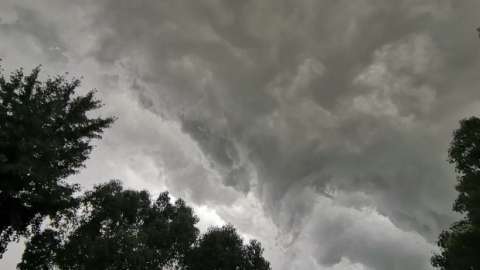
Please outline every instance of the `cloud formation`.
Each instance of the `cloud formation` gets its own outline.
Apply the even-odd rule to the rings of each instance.
[[[84,78],[84,89],[96,87],[107,105],[101,113],[118,116],[120,120],[99,144],[80,180],[87,186],[107,178],[118,178],[154,190],[168,189],[175,196],[216,212],[211,220],[233,222],[246,236],[260,239],[267,248],[266,253],[276,269],[430,269],[429,258],[436,236],[456,218],[449,209],[454,197],[455,172],[445,161],[450,136],[459,119],[479,113],[478,69],[480,52],[475,30],[480,24],[476,11],[480,4],[473,1],[426,0],[420,1],[308,1],[277,0],[253,1],[162,1],[154,0],[130,1],[107,0],[78,2],[53,0],[2,2],[0,17],[0,54],[5,69],[43,64],[48,75],[68,71]]]

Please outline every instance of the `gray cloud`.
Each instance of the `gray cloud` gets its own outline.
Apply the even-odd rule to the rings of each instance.
[[[254,232],[244,220],[252,220],[243,211],[261,211],[279,231],[276,239],[265,239],[267,244],[280,243],[286,250],[268,253],[274,258],[282,251],[290,264],[273,264],[280,269],[339,267],[346,260],[369,269],[429,269],[428,258],[435,237],[456,218],[450,211],[454,195],[455,174],[445,160],[451,133],[461,118],[479,113],[478,69],[480,52],[475,30],[480,24],[477,14],[480,4],[473,1],[382,1],[378,0],[346,1],[186,1],[85,1],[85,7],[71,3],[57,8],[70,10],[69,15],[51,16],[56,12],[22,3],[15,6],[17,22],[0,25],[2,37],[32,37],[40,51],[46,52],[43,61],[66,66],[87,61],[104,73],[99,80],[104,89],[100,94],[109,99],[115,88],[125,88],[131,102],[137,102],[152,114],[133,130],[127,123],[114,135],[118,143],[140,148],[161,172],[161,178],[174,195],[186,197],[192,202],[217,207],[224,218],[235,221],[244,231]],[[112,98],[118,107],[110,112],[128,119],[128,105]],[[166,122],[173,127],[166,136],[155,126]],[[262,208],[249,208],[243,204],[254,198]],[[82,21],[81,26],[67,23],[74,13]],[[261,228],[262,224],[254,222],[253,228]]]
[[[431,246],[419,239],[414,233],[399,231],[392,224],[373,213],[362,215],[359,211],[346,208],[338,208],[334,207],[322,209],[323,219],[313,221],[310,226],[302,236],[306,238],[315,237],[318,244],[314,247],[314,252],[321,263],[328,265],[333,265],[339,263],[344,256],[353,262],[360,262],[369,269],[430,269],[429,256],[431,253]],[[372,231],[372,227],[377,228]]]
[[[453,173],[444,161],[450,133],[458,119],[446,117],[444,111],[455,114],[457,110],[448,103],[467,104],[480,97],[467,86],[479,80],[471,77],[471,58],[465,56],[465,48],[471,48],[470,54],[478,53],[473,39],[476,20],[472,11],[479,4],[442,1],[405,2],[391,1],[331,2],[287,1],[249,1],[233,6],[216,1],[201,3],[144,1],[141,5],[108,0],[98,16],[100,24],[111,30],[112,35],[105,38],[96,55],[99,60],[109,63],[121,56],[117,53],[138,53],[143,70],[142,80],[149,85],[152,98],[170,102],[162,109],[182,125],[182,130],[193,138],[221,176],[225,184],[244,192],[249,192],[250,173],[232,180],[231,173],[237,170],[240,152],[237,147],[248,148],[246,159],[253,167],[257,175],[258,187],[256,191],[262,200],[265,210],[278,225],[289,231],[297,231],[304,217],[311,214],[315,202],[296,194],[301,200],[291,199],[297,191],[310,184],[305,181],[312,174],[329,175],[318,180],[317,186],[349,192],[364,191],[372,197],[378,210],[403,230],[416,230],[430,241],[454,219],[448,209],[453,197]],[[455,44],[445,38],[449,33],[456,37]],[[471,80],[467,83],[460,81],[466,76]],[[380,247],[371,247],[378,252]]]

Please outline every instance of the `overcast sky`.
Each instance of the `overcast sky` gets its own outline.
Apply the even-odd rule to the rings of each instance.
[[[69,72],[71,77],[84,77],[80,94],[96,87],[105,105],[99,112],[102,116],[115,116],[120,118],[98,143],[83,173],[71,179],[87,187],[113,178],[123,180],[128,187],[151,190],[152,195],[167,190],[176,198],[182,197],[197,210],[201,229],[230,222],[246,237],[260,239],[273,269],[384,270],[432,269],[429,262],[438,233],[459,217],[450,210],[454,199],[455,171],[446,161],[448,145],[460,119],[480,113],[480,41],[475,30],[480,24],[480,1],[476,0],[191,0],[0,0],[0,56],[5,73],[21,67],[29,70],[42,63],[42,77]],[[14,269],[22,250],[22,245],[13,245],[0,264],[1,269]]]

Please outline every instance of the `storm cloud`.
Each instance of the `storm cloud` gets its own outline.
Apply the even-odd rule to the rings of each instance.
[[[309,1],[275,0],[251,1],[185,0],[17,1],[0,0],[0,55],[5,69],[43,65],[46,73],[69,72],[76,76],[84,76],[84,89],[97,88],[106,105],[102,114],[119,116],[119,121],[95,150],[84,174],[77,177],[87,186],[111,178],[120,178],[134,185],[161,191],[165,189],[199,207],[209,207],[217,219],[235,224],[245,236],[261,239],[274,269],[432,269],[428,261],[437,235],[457,218],[450,209],[454,198],[455,172],[445,159],[452,132],[461,118],[480,114],[480,43],[474,30],[480,26],[480,1],[414,0]]]

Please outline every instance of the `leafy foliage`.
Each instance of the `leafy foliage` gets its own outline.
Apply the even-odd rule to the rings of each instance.
[[[93,147],[91,143],[92,139],[100,138],[104,129],[110,127],[115,120],[111,118],[89,118],[86,113],[99,108],[103,105],[94,97],[95,91],[90,91],[86,95],[74,97],[75,90],[80,84],[80,80],[67,81],[64,75],[50,78],[43,82],[38,81],[40,67],[36,67],[29,76],[25,76],[22,69],[16,71],[7,80],[0,69],[0,256],[5,252],[7,244],[21,236],[27,236],[31,230],[36,230],[47,215],[52,218],[58,213],[73,206],[77,203],[71,195],[80,190],[79,184],[68,184],[63,179],[80,171]]]
[[[72,196],[81,189],[78,184],[66,183],[66,178],[80,171],[93,148],[92,140],[100,138],[104,130],[113,124],[115,118],[88,118],[87,113],[102,106],[92,90],[83,96],[75,96],[75,90],[80,84],[79,80],[66,81],[65,76],[50,78],[43,82],[38,81],[40,70],[38,66],[26,77],[21,69],[13,73],[8,81],[0,71],[0,257],[5,251],[8,243],[22,236],[27,237],[26,249],[17,267],[21,270],[39,270],[58,269],[62,270],[121,269],[175,269],[179,270],[202,269],[236,269],[241,270],[270,269],[269,263],[262,257],[263,251],[259,242],[253,240],[246,246],[232,225],[219,228],[212,227],[202,236],[194,225],[199,221],[192,210],[181,198],[172,204],[167,193],[163,193],[153,202],[148,192],[124,189],[120,181],[112,181],[99,185],[77,197]]]
[[[212,227],[203,235],[200,238],[196,244],[188,254],[185,265],[183,269],[188,270],[228,270],[232,269],[241,270],[271,270],[269,262],[262,257],[263,251],[260,243],[252,239],[248,245],[243,245],[243,239],[237,233],[235,228],[229,224],[220,228],[216,227]]]
[[[478,254],[480,254],[480,119],[474,117],[460,121],[460,128],[454,132],[453,137],[454,137],[449,150],[449,162],[455,165],[456,170],[459,175],[457,178],[458,182],[455,188],[460,193],[453,206],[453,210],[466,215],[464,219],[456,223],[447,231],[442,232],[437,243],[441,250],[440,254],[436,254],[431,258],[432,265],[443,270],[476,270],[480,269],[480,260],[478,260]]]
[[[162,193],[154,202],[150,201],[150,194],[146,191],[124,190],[120,181],[111,181],[108,183],[96,186],[79,198],[80,204],[75,213],[52,220],[45,229],[32,237],[27,243],[21,262],[18,266],[19,270],[76,269],[80,270],[101,269],[141,269],[150,270],[157,269],[200,270],[204,269],[213,270],[233,269],[240,270],[271,270],[269,263],[262,257],[263,251],[259,242],[252,239],[248,245],[243,245],[243,240],[232,225],[227,225],[220,228],[212,227],[201,236],[195,225],[199,220],[181,198],[172,205],[167,192]]]
[[[198,229],[194,226],[198,221],[191,208],[186,205],[184,201],[180,199],[171,205],[168,193],[162,193],[153,203],[150,198],[150,194],[146,191],[124,190],[120,181],[112,181],[108,183],[96,186],[92,191],[88,191],[80,199],[81,203],[77,214],[63,221],[54,221],[43,231],[32,238],[26,245],[26,250],[18,267],[20,270],[43,269],[162,269],[167,266],[172,268],[180,265],[189,249],[195,242],[198,235]]]

